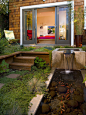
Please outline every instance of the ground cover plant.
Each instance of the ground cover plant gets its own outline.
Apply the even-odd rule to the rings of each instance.
[[[82,50],[85,51],[86,51],[86,46],[82,47]]]
[[[6,42],[2,39],[0,42],[1,46],[0,44],[0,55],[8,55],[18,51],[30,51],[36,48],[37,47],[31,47],[33,46],[27,47],[26,47],[18,45],[12,45],[8,44],[10,43],[6,44],[7,40]],[[2,40],[3,40],[3,41],[2,42]],[[2,46],[2,44],[3,44],[3,45]]]
[[[34,67],[33,65],[31,73],[30,71],[26,71],[22,70],[20,71],[16,70],[12,70],[12,69],[8,72],[3,74],[3,76],[0,76],[0,83],[4,83],[5,84],[0,90],[0,115],[27,115],[28,113],[28,111],[30,106],[29,104],[32,98],[38,93],[40,94],[45,92],[46,88],[45,81],[46,81],[48,76],[50,72],[50,67],[47,66],[44,70],[40,69],[38,69],[35,65]],[[5,76],[11,74],[14,73],[20,74],[20,77],[14,79],[8,78]]]

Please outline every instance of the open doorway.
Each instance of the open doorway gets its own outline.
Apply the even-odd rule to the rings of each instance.
[[[55,7],[50,7],[52,8],[45,8],[37,9],[37,44],[55,44]]]

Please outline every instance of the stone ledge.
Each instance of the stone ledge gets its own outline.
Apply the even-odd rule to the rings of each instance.
[[[0,56],[0,59],[6,58],[19,54],[42,54],[49,55],[49,53],[47,52],[37,52],[25,51],[19,51],[8,55],[4,55]]]
[[[30,102],[32,105],[28,113],[28,115],[32,115],[30,114],[35,115],[37,109],[44,95],[44,94],[41,95],[37,94],[36,97],[33,98]],[[53,76],[53,73],[50,73],[50,75],[48,77],[49,81],[48,79],[45,83],[46,83],[46,87],[47,89],[49,85]]]
[[[4,55],[0,56],[0,59],[6,58],[16,55],[21,53],[21,51],[19,51],[8,55]]]

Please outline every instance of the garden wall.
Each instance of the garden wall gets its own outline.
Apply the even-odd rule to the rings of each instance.
[[[45,2],[42,1],[44,0],[10,0],[9,5],[9,10],[11,10],[11,12],[9,14],[9,30],[13,30],[14,32],[15,37],[16,39],[20,39],[20,7],[24,6],[28,6],[41,4],[52,3],[59,2],[68,1],[66,0],[45,0]],[[84,0],[74,0],[74,7],[75,11],[78,7],[81,7],[83,10],[84,6]],[[75,34],[75,31],[74,32]]]
[[[22,55],[23,56],[39,56],[37,57],[41,58],[46,61],[47,65],[49,63],[50,65],[49,54],[48,52],[32,52],[26,51],[22,52],[24,51],[18,51],[20,52],[16,52],[9,55],[6,55],[0,56],[0,65],[3,59],[9,64],[13,62],[13,58],[16,56]]]

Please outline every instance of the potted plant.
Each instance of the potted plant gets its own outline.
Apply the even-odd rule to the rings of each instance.
[[[83,9],[79,7],[74,13],[74,23],[75,31],[75,35],[76,47],[80,47],[78,46],[82,43],[83,35],[84,21],[84,10],[81,10]]]

